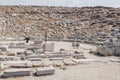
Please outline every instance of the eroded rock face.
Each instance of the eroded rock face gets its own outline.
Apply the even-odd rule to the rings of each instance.
[[[86,7],[80,8],[56,7],[38,6],[0,6],[0,35],[3,36],[27,36],[25,35],[33,36],[35,35],[40,36],[44,36],[45,26],[46,28],[47,26],[48,36],[50,39],[61,38],[65,38],[68,36],[73,36],[74,31],[74,27],[77,27],[78,30],[77,35],[78,33],[80,37],[78,38],[82,39],[84,35],[86,39],[93,41],[102,40],[110,36],[111,36],[111,34],[115,35],[116,33],[120,32],[119,28],[120,26],[120,9],[118,8],[100,7]],[[59,36],[56,37],[57,34],[61,34],[62,36],[63,37]]]

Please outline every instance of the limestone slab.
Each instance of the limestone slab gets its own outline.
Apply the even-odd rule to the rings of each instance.
[[[49,75],[54,74],[55,70],[53,67],[47,67],[43,68],[37,68],[36,71],[36,75],[38,76],[45,75]]]
[[[12,69],[6,69],[3,73],[3,77],[10,77],[23,76],[29,76],[30,74],[30,68],[14,68]]]

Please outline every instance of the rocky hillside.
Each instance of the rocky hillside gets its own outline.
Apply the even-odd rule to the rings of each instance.
[[[70,38],[76,31],[78,35],[79,36],[83,38],[83,37],[90,38],[95,41],[103,38],[104,40],[106,36],[107,37],[110,37],[112,34],[120,32],[120,8],[103,7],[99,6],[95,7],[84,7],[80,8],[74,7],[56,7],[38,6],[0,6],[0,36],[43,36],[46,30],[48,34],[48,37],[53,38],[58,37],[58,38],[62,36],[62,37],[66,38],[66,37]]]

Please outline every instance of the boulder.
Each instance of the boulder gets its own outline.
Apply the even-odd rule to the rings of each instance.
[[[100,55],[107,56],[112,56],[114,53],[114,49],[112,48],[107,47],[103,46],[99,46],[97,47],[97,51]]]

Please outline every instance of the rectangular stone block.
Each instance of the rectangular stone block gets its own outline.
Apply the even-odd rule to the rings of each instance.
[[[43,59],[39,58],[29,58],[26,60],[31,61],[41,61]]]
[[[14,68],[10,69],[6,69],[3,73],[3,77],[8,78],[6,77],[10,77],[23,76],[30,76],[30,68]]]
[[[12,56],[6,56],[5,59],[5,61],[14,61],[14,57]]]
[[[44,54],[38,54],[40,55],[32,54],[34,55],[30,55],[26,56],[26,59],[31,58],[46,58],[48,57]]]
[[[16,56],[18,54],[14,53],[9,53],[8,56]]]
[[[50,58],[61,58],[59,57],[64,58],[68,58],[72,55],[68,54],[48,54],[46,55]]]
[[[72,57],[76,59],[85,59],[84,55],[82,54],[73,54]]]
[[[74,61],[76,63],[88,63],[95,62],[99,62],[99,60],[93,59],[72,59],[72,61]]]
[[[12,67],[19,68],[23,67],[21,68],[25,67],[24,68],[32,67],[32,65],[31,61],[4,61],[6,62],[2,62],[3,68],[7,68]]]
[[[45,47],[46,51],[54,51],[54,43],[50,43],[52,44],[46,44]]]
[[[37,68],[36,71],[36,75],[38,76],[45,75],[49,75],[54,74],[55,70],[53,67],[47,67],[43,68]]]

